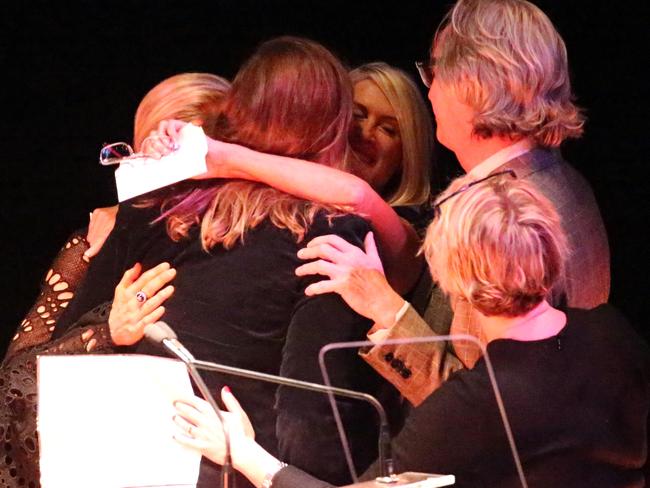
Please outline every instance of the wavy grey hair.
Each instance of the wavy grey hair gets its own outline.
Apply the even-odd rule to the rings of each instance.
[[[434,70],[436,79],[452,88],[460,100],[472,107],[476,113],[473,122],[474,134],[484,137],[498,136],[531,137],[539,145],[546,147],[557,147],[567,138],[576,138],[582,135],[585,119],[581,110],[573,102],[565,43],[547,16],[536,6],[525,0],[459,0],[449,12],[439,27],[433,42]]]

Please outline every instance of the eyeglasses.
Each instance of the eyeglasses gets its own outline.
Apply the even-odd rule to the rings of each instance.
[[[470,188],[476,185],[484,182],[493,178],[500,177],[498,176],[508,175],[513,178],[516,178],[516,175],[514,171],[509,169],[503,171],[492,174],[480,179],[471,182],[462,186],[458,189],[445,197],[433,205],[432,207],[434,215],[434,219],[440,217],[440,208],[442,204],[454,197],[466,191]]]
[[[170,136],[153,135],[148,137],[143,140],[141,146],[142,150],[136,153],[128,143],[123,142],[119,142],[103,145],[100,151],[99,161],[101,165],[107,166],[139,159],[147,157],[151,154],[155,154],[160,153],[156,149],[162,146],[170,148],[172,152],[178,149],[179,147]]]
[[[428,88],[430,88],[433,81],[434,75],[433,71],[435,64],[433,61],[416,61],[415,65],[422,81],[424,85]]]

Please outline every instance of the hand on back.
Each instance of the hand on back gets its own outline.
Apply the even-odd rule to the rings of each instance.
[[[386,327],[392,325],[396,313],[405,301],[390,287],[385,277],[372,232],[368,232],[364,242],[365,252],[336,235],[319,236],[308,243],[306,248],[301,249],[297,254],[301,259],[314,260],[295,269],[298,276],[318,274],[330,278],[311,284],[305,289],[305,293],[310,296],[333,292],[338,293],[354,311]]]

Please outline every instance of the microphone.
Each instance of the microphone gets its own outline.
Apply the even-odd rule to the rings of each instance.
[[[160,344],[174,356],[180,359],[186,366],[187,370],[205,399],[213,409],[221,422],[225,441],[225,455],[221,473],[221,484],[222,488],[229,488],[234,475],[232,464],[230,445],[230,439],[224,419],[216,402],[202,378],[195,365],[197,362],[194,357],[183,345],[177,338],[177,336],[171,327],[161,320],[145,327],[144,332],[144,336],[153,343]]]
[[[182,362],[186,364],[194,361],[195,359],[193,355],[177,340],[177,336],[168,324],[162,321],[159,321],[146,327],[144,331],[145,337],[152,342],[157,344],[161,344],[174,355],[180,358]]]

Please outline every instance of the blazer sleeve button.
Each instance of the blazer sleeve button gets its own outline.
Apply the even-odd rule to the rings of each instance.
[[[391,362],[391,366],[395,369],[399,371],[404,367],[404,362],[397,358],[394,358]]]

